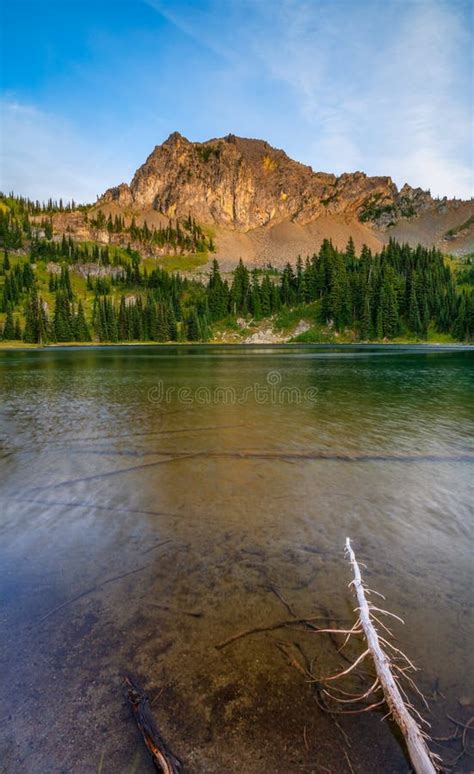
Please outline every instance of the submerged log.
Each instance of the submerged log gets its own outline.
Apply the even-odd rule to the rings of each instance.
[[[407,707],[391,668],[390,660],[384,651],[378,634],[372,621],[371,607],[367,600],[359,567],[349,538],[346,538],[346,550],[353,569],[354,577],[352,582],[357,598],[359,606],[359,621],[364,633],[368,648],[374,664],[378,680],[382,688],[383,694],[392,716],[404,737],[412,764],[417,774],[436,774],[436,769],[433,763],[433,757],[427,745],[424,734]]]
[[[149,704],[149,699],[133,681],[129,676],[124,676],[123,680],[127,693],[127,697],[131,706],[136,721],[155,766],[156,770],[162,774],[181,774],[182,770],[182,764],[173,754],[162,737],[156,726]]]

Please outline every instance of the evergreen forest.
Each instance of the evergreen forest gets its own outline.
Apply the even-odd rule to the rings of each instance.
[[[24,199],[2,197],[11,206],[0,206],[0,338],[4,340],[30,343],[78,342],[205,341],[215,340],[216,332],[251,327],[268,318],[284,326],[285,320],[303,318],[310,321],[309,329],[298,340],[359,341],[433,340],[472,341],[474,334],[474,290],[472,261],[468,256],[460,266],[439,251],[419,246],[414,248],[392,240],[376,254],[364,245],[358,254],[351,238],[343,251],[326,239],[317,253],[278,269],[269,265],[251,270],[241,261],[231,273],[222,274],[215,258],[199,275],[168,270],[152,258],[144,258],[138,250],[96,243],[75,241],[70,235],[53,235],[50,217],[53,211],[72,211],[76,205],[51,202],[44,206]],[[134,242],[155,240],[179,249],[207,251],[209,258],[214,246],[201,227],[191,219],[154,231],[131,224]],[[120,218],[108,219],[98,226],[122,231],[126,229]],[[40,219],[41,230],[31,223],[31,214]]]

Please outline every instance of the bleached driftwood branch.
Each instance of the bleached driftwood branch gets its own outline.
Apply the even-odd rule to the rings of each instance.
[[[436,774],[436,769],[433,763],[433,757],[426,743],[424,733],[410,712],[405,701],[402,696],[399,685],[393,674],[391,660],[383,648],[381,642],[392,647],[385,639],[380,637],[373,623],[373,611],[378,609],[371,605],[367,599],[359,567],[349,538],[346,538],[346,551],[353,569],[354,578],[351,584],[354,588],[359,606],[358,610],[359,616],[358,621],[363,630],[368,647],[363,656],[370,654],[374,662],[377,678],[371,689],[373,690],[377,683],[381,686],[385,700],[392,716],[399,727],[405,739],[412,764],[417,774]],[[378,610],[384,614],[388,611]],[[363,658],[359,657],[356,663]]]

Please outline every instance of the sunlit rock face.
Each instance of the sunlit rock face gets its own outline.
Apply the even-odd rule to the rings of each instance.
[[[227,226],[244,231],[289,220],[302,224],[307,224],[325,215],[345,214],[385,226],[404,216],[403,207],[411,217],[433,202],[429,193],[405,185],[400,193],[390,177],[370,177],[361,172],[347,173],[340,176],[318,172],[289,158],[284,151],[271,147],[266,141],[240,138],[233,135],[201,143],[192,143],[175,131],[162,145],[156,146],[146,161],[137,171],[130,185],[123,184],[108,190],[98,204],[115,203],[125,208],[147,209],[151,207],[167,217],[178,218],[191,214],[197,221]]]

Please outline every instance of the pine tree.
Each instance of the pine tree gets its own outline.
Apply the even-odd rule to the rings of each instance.
[[[362,321],[361,330],[361,338],[364,340],[370,340],[373,336],[373,330],[371,309],[370,302],[370,295],[367,293],[364,300],[364,305]]]
[[[250,284],[249,272],[240,258],[239,263],[233,274],[233,280],[230,292],[231,304],[231,310],[233,314],[241,313],[246,315],[248,311]]]
[[[83,302],[79,300],[77,312],[74,317],[72,327],[75,341],[84,342],[89,342],[91,339],[91,334],[86,319],[82,303]]]
[[[422,294],[422,298],[420,318],[421,320],[421,331],[424,338],[426,338],[428,334],[428,330],[429,326],[430,318],[429,308],[427,294],[425,289]]]
[[[118,337],[120,341],[126,341],[130,339],[129,323],[126,305],[125,298],[122,294],[120,301],[118,319]],[[155,338],[153,335],[151,338]]]
[[[50,336],[49,325],[44,305],[42,299],[38,297],[34,286],[28,297],[25,309],[25,328],[23,334],[23,340],[30,343],[42,343],[47,341]]]
[[[346,258],[349,262],[355,259],[356,255],[355,251],[355,247],[352,236],[350,236],[347,244],[345,253],[346,257]]]
[[[52,220],[48,219],[44,221],[44,229],[45,237],[47,240],[51,240],[53,236],[53,229]]]
[[[257,270],[255,269],[252,273],[252,277],[251,292],[250,301],[251,311],[253,315],[256,319],[260,319],[262,316],[262,312],[260,292],[260,287]]]
[[[453,335],[461,341],[470,340],[472,335],[472,330],[471,326],[472,322],[472,311],[469,310],[469,303],[467,294],[463,292],[460,298],[456,318],[453,325]]]
[[[296,276],[295,280],[296,300],[297,304],[304,304],[306,300],[306,285],[302,259],[300,255],[298,255],[296,265]]]
[[[168,311],[169,336],[169,340],[173,341],[177,341],[178,337],[178,331],[176,319],[172,304],[170,305]]]
[[[415,335],[419,335],[421,331],[421,322],[419,308],[416,293],[415,285],[412,280],[411,286],[409,302],[409,308],[408,312],[409,320],[409,326],[411,330]]]
[[[168,316],[167,309],[165,304],[159,304],[158,309],[157,332],[157,340],[160,341],[165,342],[170,340],[170,332],[168,320]]]
[[[290,263],[287,263],[283,271],[280,290],[281,302],[284,306],[292,306],[296,303],[297,295],[297,281],[292,267]]]
[[[66,292],[68,300],[71,301],[73,300],[74,296],[71,283],[70,275],[69,271],[67,267],[63,265],[61,268],[61,271],[58,284],[59,288],[60,288]]]
[[[208,285],[208,295],[210,315],[213,320],[222,319],[227,314],[228,300],[228,288],[224,283],[220,274],[218,261],[214,258]]]
[[[268,274],[265,274],[262,282],[260,290],[261,302],[261,311],[263,317],[267,317],[271,314],[272,310],[272,285],[270,280]]]
[[[32,293],[28,299],[25,309],[25,326],[23,334],[23,341],[30,343],[35,343],[38,341],[39,329],[37,318],[37,301],[36,294]]]
[[[384,336],[391,338],[395,337],[398,333],[399,329],[399,321],[397,297],[394,283],[395,279],[394,272],[388,267],[386,271],[381,290],[381,297],[379,301],[382,308],[383,332]]]
[[[200,337],[200,331],[199,320],[195,309],[193,309],[186,322],[186,336],[187,340],[192,341],[198,341]]]
[[[280,292],[279,288],[276,284],[272,284],[272,296],[271,305],[272,313],[277,313],[281,308],[282,304]]]
[[[72,341],[75,337],[73,330],[73,323],[70,305],[68,298],[67,291],[57,291],[55,298],[55,307],[53,317],[53,329],[55,340],[59,342],[65,342]]]
[[[7,309],[5,322],[3,329],[3,340],[11,340],[15,339],[15,329],[12,309],[10,304]]]

